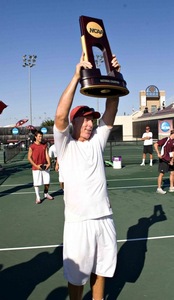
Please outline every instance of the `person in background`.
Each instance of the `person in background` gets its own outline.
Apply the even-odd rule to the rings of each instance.
[[[141,162],[140,166],[145,166],[146,154],[149,154],[150,158],[150,166],[154,165],[153,164],[153,134],[150,130],[150,127],[148,126],[146,126],[146,130],[145,133],[143,133],[141,140],[145,141],[144,142],[143,151],[142,164]]]
[[[60,170],[57,156],[55,144],[52,144],[49,149],[48,151],[51,162],[53,159],[53,165],[56,172],[59,172],[59,182],[61,190],[58,192],[62,194],[64,193],[64,185]]]
[[[159,159],[159,164],[158,171],[159,169],[158,183],[158,187],[156,192],[160,194],[166,194],[166,190],[165,192],[161,187],[164,174],[170,171],[170,185],[169,192],[174,192],[174,167],[171,161],[172,160],[171,157],[172,156],[171,154],[174,150],[174,130],[171,130],[170,135],[170,136],[157,141],[154,145],[154,147]],[[159,152],[159,148],[160,146],[161,150]]]
[[[48,152],[50,159],[50,163],[52,168],[55,169],[55,167],[57,159],[57,155],[56,151],[55,144],[53,144],[49,147]]]
[[[50,195],[49,195],[48,191],[50,183],[50,159],[48,154],[47,145],[42,143],[43,137],[43,133],[40,131],[36,131],[35,134],[35,141],[29,146],[28,155],[28,159],[32,166],[32,170],[33,182],[34,187],[36,196],[36,204],[40,204],[42,202],[40,196],[39,187],[44,184],[44,198],[48,199],[49,200],[53,200],[54,198]]]
[[[80,74],[81,68],[92,69],[91,63],[84,60],[84,54],[82,54],[80,61],[76,66],[75,72],[69,84],[63,93],[59,101],[56,112],[54,128],[54,140],[59,161],[60,168],[64,179],[64,192],[65,214],[63,245],[63,257],[64,275],[68,282],[68,287],[70,300],[82,300],[83,288],[90,277],[91,288],[93,300],[100,300],[104,299],[104,293],[105,277],[112,277],[115,271],[117,256],[116,232],[112,214],[113,214],[108,195],[104,164],[103,159],[103,152],[113,125],[117,111],[119,102],[118,96],[114,96],[106,100],[106,106],[105,111],[102,117],[99,121],[98,127],[94,129],[94,120],[100,119],[100,113],[85,105],[79,105],[71,110],[75,94],[80,78]],[[112,65],[119,72],[120,66],[115,56],[113,56]],[[69,129],[71,121],[73,129],[71,134]],[[70,113],[70,123],[69,120],[69,111]]]

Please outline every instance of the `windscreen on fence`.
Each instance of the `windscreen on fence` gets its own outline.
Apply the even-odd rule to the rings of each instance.
[[[8,145],[4,146],[4,163],[6,163],[15,157],[21,152],[22,148],[22,143],[20,142],[17,143],[12,145]]]

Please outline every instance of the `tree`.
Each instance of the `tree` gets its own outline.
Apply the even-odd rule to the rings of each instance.
[[[49,119],[44,121],[43,121],[40,126],[43,127],[53,126],[54,124],[54,120]]]

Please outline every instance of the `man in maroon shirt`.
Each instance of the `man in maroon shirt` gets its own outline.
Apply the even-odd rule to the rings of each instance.
[[[47,145],[42,143],[43,135],[44,134],[40,131],[36,131],[35,134],[35,139],[34,143],[29,146],[28,155],[28,159],[32,166],[33,183],[36,195],[36,204],[40,204],[42,202],[40,198],[39,190],[39,186],[43,185],[44,183],[44,198],[48,198],[46,199],[51,200],[55,199],[50,195],[49,196],[48,192],[50,181],[50,160],[47,149]]]
[[[169,192],[174,192],[174,186],[173,188],[174,182],[174,166],[171,166],[170,163],[171,158],[170,157],[170,152],[173,152],[174,150],[174,130],[171,130],[170,135],[170,136],[157,141],[154,145],[155,150],[159,158],[159,166],[158,171],[159,169],[158,184],[157,193],[164,194],[166,194],[166,190],[165,192],[161,187],[164,174],[170,171],[170,185]],[[161,151],[159,151],[159,147],[161,147]]]

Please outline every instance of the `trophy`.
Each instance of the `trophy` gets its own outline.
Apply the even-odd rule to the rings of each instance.
[[[126,96],[129,92],[126,86],[126,82],[123,78],[122,74],[112,67],[111,61],[112,59],[112,54],[106,34],[104,26],[102,20],[85,16],[81,16],[79,20],[80,21],[82,49],[85,55],[84,59],[89,62],[93,65],[93,69],[81,69],[81,77],[80,81],[81,87],[80,92],[85,95],[88,96],[100,98],[107,98],[112,97],[116,95],[121,96]],[[109,75],[102,75],[100,69],[96,67],[93,51],[92,47],[97,47],[102,51],[107,73]]]

